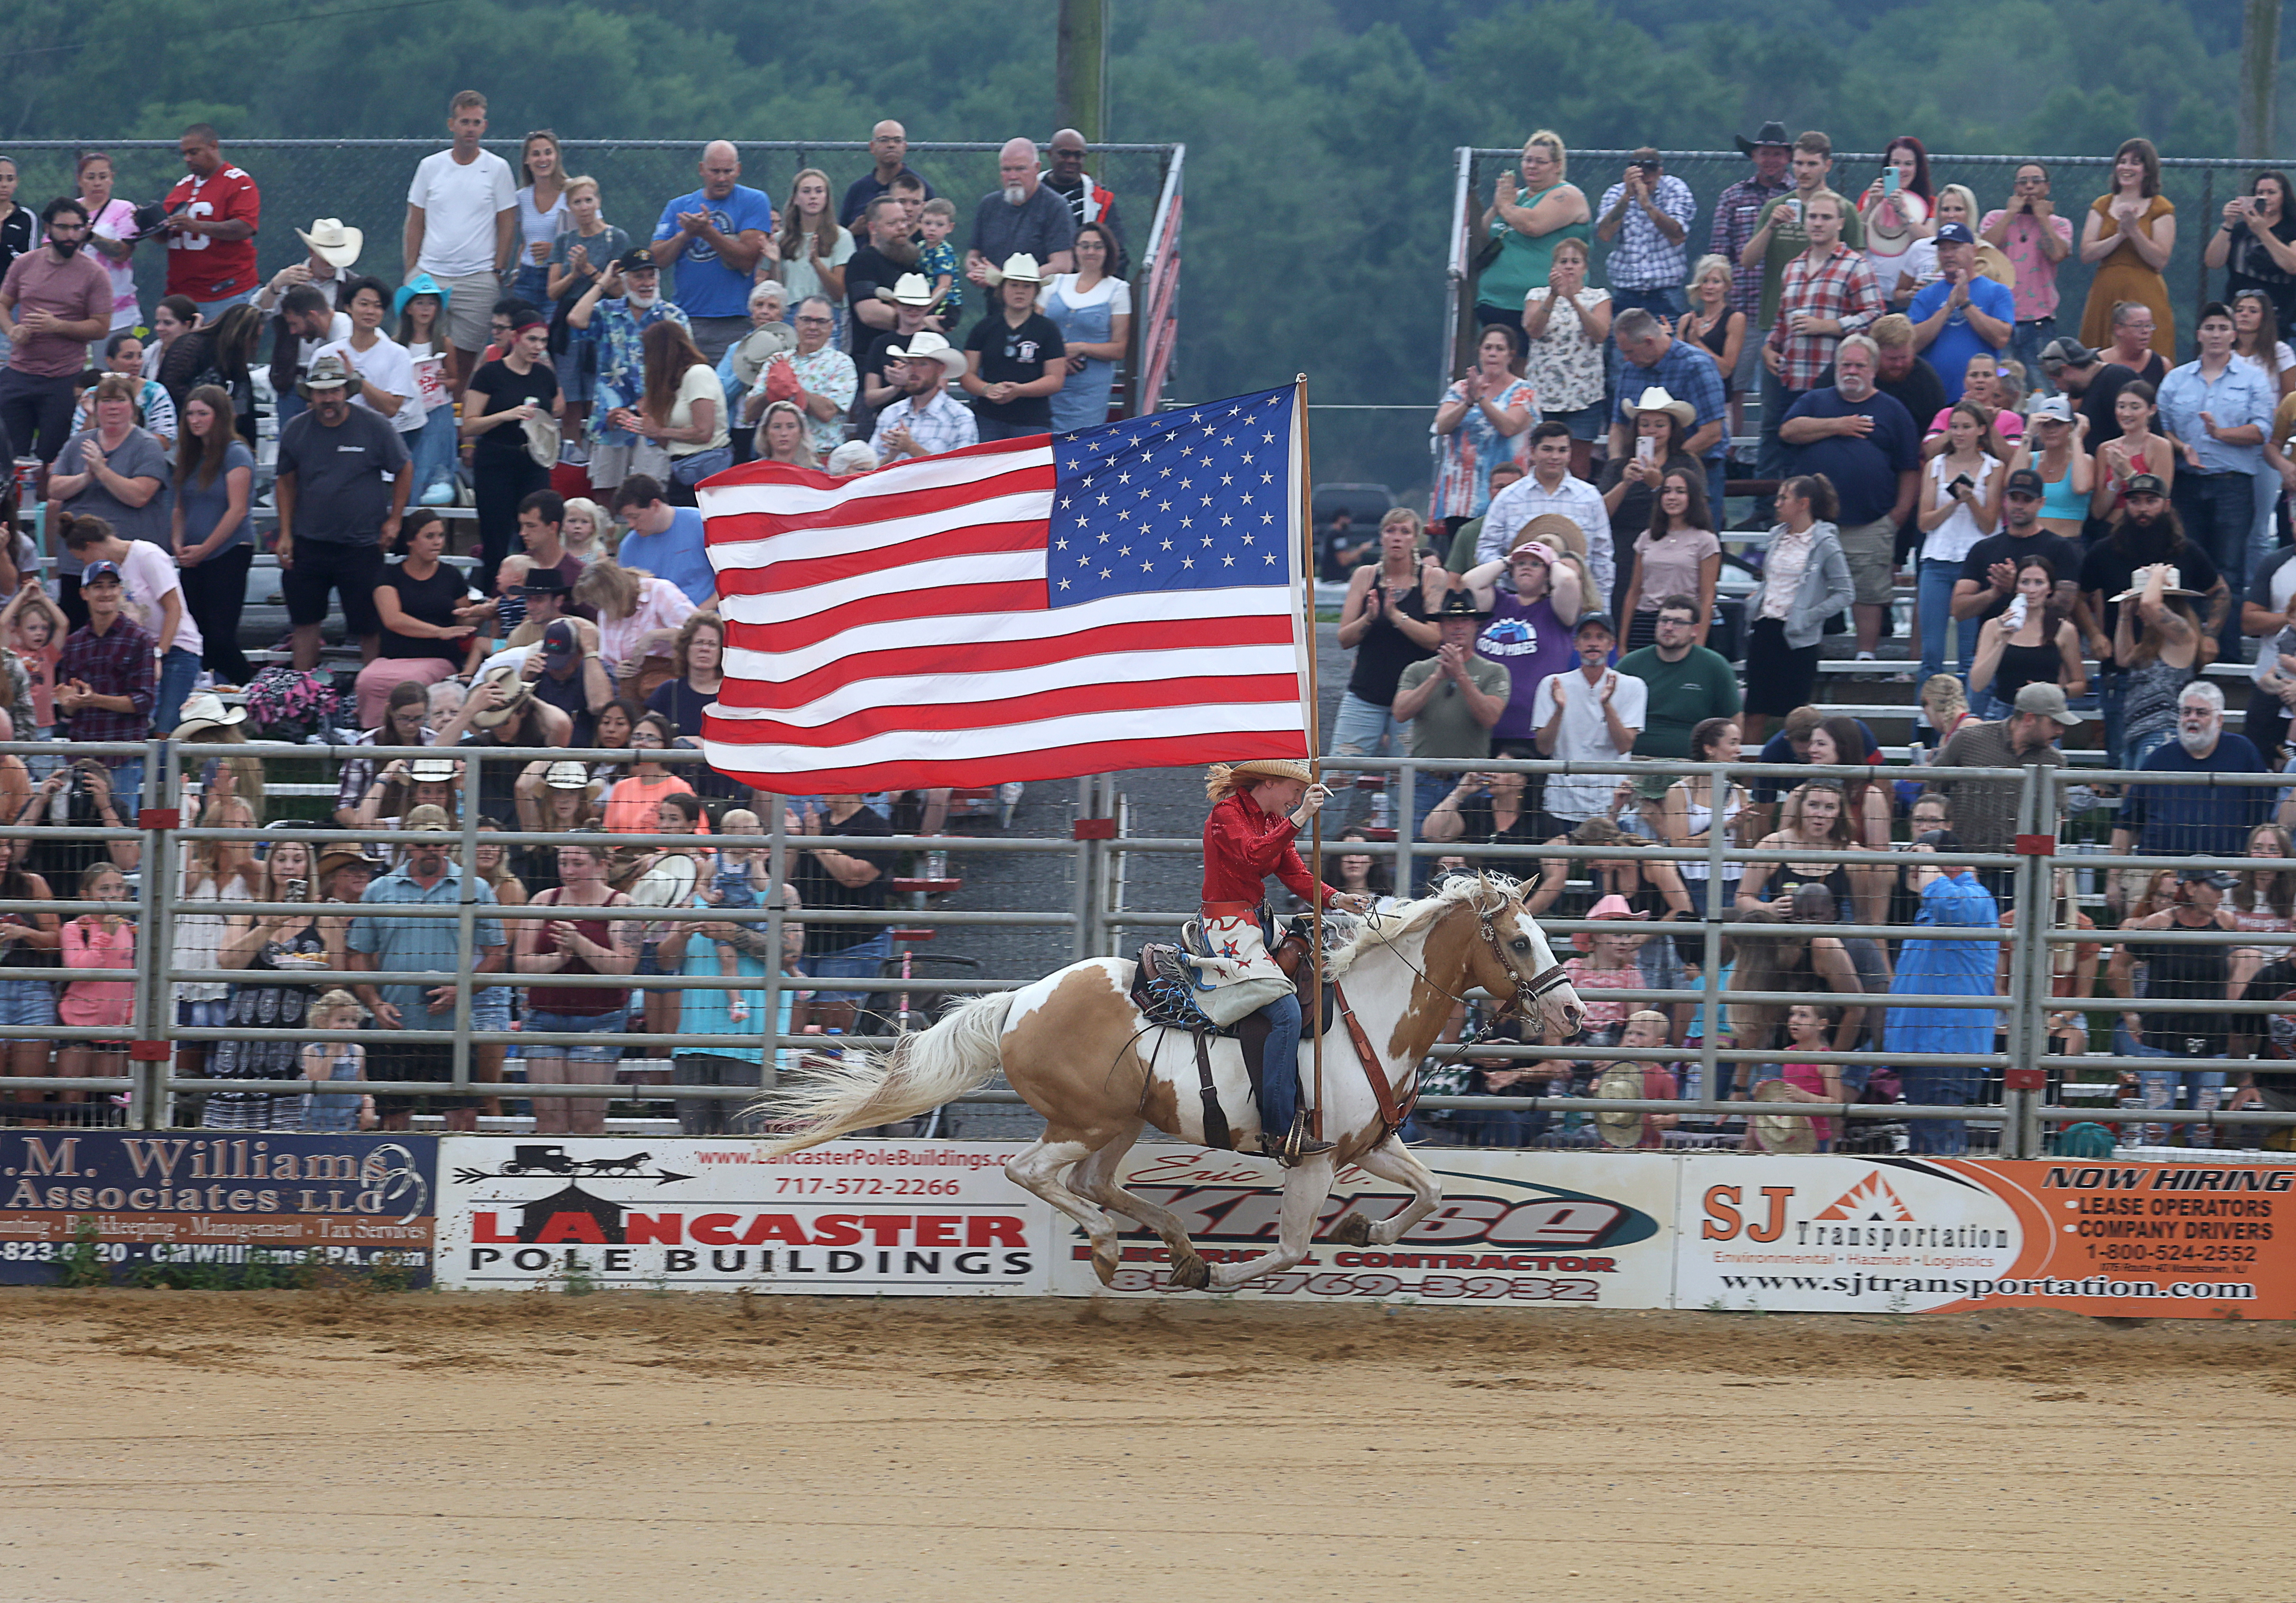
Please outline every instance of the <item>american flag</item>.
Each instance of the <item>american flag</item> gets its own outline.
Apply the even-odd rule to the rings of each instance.
[[[748,463],[710,478],[699,492],[728,632],[725,686],[704,718],[703,743],[714,767],[742,782],[777,794],[837,793],[1049,780],[1125,769],[1308,755],[1300,510],[1304,457],[1296,386],[1062,434],[988,443],[845,480],[783,464]]]

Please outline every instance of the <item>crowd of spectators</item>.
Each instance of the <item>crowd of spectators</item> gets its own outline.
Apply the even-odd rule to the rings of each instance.
[[[1736,142],[1751,165],[1707,216],[1653,148],[1634,151],[1602,193],[1574,183],[1562,136],[1537,130],[1470,220],[1472,363],[1438,403],[1431,537],[1414,551],[1395,514],[1351,585],[1341,640],[1359,651],[1332,756],[1738,760],[1874,765],[1874,780],[1731,783],[1720,813],[1739,846],[1870,852],[1873,865],[1751,863],[1714,885],[1708,865],[1555,860],[1538,877],[1533,904],[1595,917],[1674,919],[1727,888],[1747,919],[1998,926],[2015,918],[2005,871],[1932,869],[1889,851],[2013,849],[2018,783],[1923,776],[1920,769],[2062,764],[2068,741],[2164,782],[2060,789],[2103,849],[2174,856],[2281,856],[2296,789],[2166,783],[2168,776],[2282,771],[2296,684],[2296,562],[2284,509],[2296,470],[2296,360],[2281,339],[2296,258],[2288,178],[2261,170],[2210,225],[2202,269],[2226,274],[2179,341],[2164,275],[2179,222],[2148,140],[2121,144],[2104,194],[2063,216],[2046,162],[1997,167],[2006,192],[1981,201],[1909,135],[1890,141],[1874,175],[1841,173],[1828,135],[1770,122]],[[1841,1050],[1986,1051],[1997,1015],[1851,1002],[1880,992],[1995,994],[1994,942],[1784,937],[1734,943],[1734,988],[1838,991],[1824,1018],[1733,1006],[1729,1041],[1773,1053],[1827,1038]],[[1713,781],[1576,773],[1536,777],[1457,769],[1421,771],[1409,815],[1435,866],[1525,867],[1474,848],[1529,843],[1704,845],[1718,821]],[[2240,1017],[2160,1010],[2149,1000],[2238,1002],[2288,945],[2117,945],[2059,995],[2137,998],[2117,1036],[2126,1056],[2222,1057],[2243,1038]],[[2283,875],[2109,874],[2104,916],[2140,926],[2292,935]],[[1920,685],[1900,774],[1865,722],[1825,707],[1829,686],[1863,678]],[[2154,1107],[2225,1107],[2227,1072],[2203,1066],[2138,1076]],[[1664,935],[1601,936],[1573,959],[1598,986],[1669,946]],[[1970,1100],[1979,1076],[1908,1062],[1884,1083],[1919,1102]],[[1494,1059],[1483,1089],[1601,1078],[1600,1061],[1539,1066]],[[1419,622],[1465,613],[1485,619],[1466,661]],[[1913,1126],[1915,1149],[1958,1150],[1965,1133],[1946,1121]],[[2084,304],[2061,306],[2059,267],[2077,257],[2092,270]],[[1801,1092],[1866,1092],[1866,1067],[1823,1085],[1768,1064]],[[1882,660],[1904,600],[1913,603],[1904,662]],[[2233,729],[2220,665],[2251,682]],[[2269,1074],[2236,1088],[2250,1103],[2282,1096]],[[1483,1140],[1511,1125],[1478,1116],[1458,1126]],[[1562,876],[1610,912],[1565,898]],[[1756,512],[1732,528],[1726,494]]]

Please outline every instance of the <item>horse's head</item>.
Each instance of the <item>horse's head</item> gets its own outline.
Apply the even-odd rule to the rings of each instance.
[[[1476,981],[1492,994],[1510,1002],[1523,1014],[1534,1037],[1551,1027],[1566,1040],[1581,1027],[1587,1010],[1554,956],[1545,935],[1517,896],[1514,885],[1485,878],[1471,904],[1480,924],[1474,969]]]

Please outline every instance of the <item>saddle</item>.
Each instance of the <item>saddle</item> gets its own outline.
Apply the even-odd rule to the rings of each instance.
[[[1232,1149],[1234,1141],[1216,1088],[1207,1041],[1215,1036],[1238,1039],[1255,1102],[1260,1098],[1266,1070],[1266,1044],[1272,1026],[1257,1010],[1228,1026],[1219,1026],[1204,1014],[1194,1000],[1199,977],[1191,958],[1207,954],[1198,923],[1193,920],[1182,928],[1183,944],[1149,943],[1142,947],[1131,989],[1132,1000],[1152,1024],[1190,1031],[1193,1040],[1207,1146]],[[1310,991],[1314,969],[1308,963],[1308,940],[1293,921],[1285,922],[1281,940],[1273,944],[1272,955],[1283,972],[1293,980],[1304,1022],[1316,1018]],[[1341,1016],[1336,984],[1324,984],[1320,1018],[1325,1024]]]

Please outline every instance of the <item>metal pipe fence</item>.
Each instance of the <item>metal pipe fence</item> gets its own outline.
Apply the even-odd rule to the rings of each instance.
[[[762,930],[763,971],[520,972],[518,931],[563,915],[555,905],[504,905],[475,892],[482,847],[523,850],[693,847],[691,834],[537,828],[504,806],[509,776],[537,762],[628,763],[628,751],[460,747],[447,847],[454,890],[435,902],[345,904],[267,896],[192,894],[193,855],[296,840],[399,857],[438,833],[284,815],[258,825],[202,819],[215,757],[253,757],[273,774],[377,758],[375,747],[152,743],[104,748],[9,742],[0,757],[107,755],[144,764],[134,829],[20,813],[0,835],[59,872],[102,858],[129,876],[138,939],[132,967],[70,968],[68,983],[130,986],[124,1021],[0,1024],[0,1051],[24,1042],[100,1044],[127,1062],[119,1072],[11,1075],[0,1116],[69,1118],[77,1104],[20,1101],[50,1092],[119,1098],[117,1119],[144,1128],[197,1116],[200,1099],[219,1091],[283,1097],[320,1090],[308,1078],[220,1080],[176,1067],[176,1052],[232,1041],[442,1047],[432,1078],[325,1081],[324,1095],[741,1102],[757,1094],[746,1086],[504,1080],[486,1050],[594,1046],[598,1034],[485,1026],[475,1010],[488,993],[522,992],[535,1010],[560,990],[627,990],[636,1012],[648,995],[739,991],[762,1003],[746,1032],[626,1027],[611,1037],[652,1066],[682,1051],[757,1052],[776,1067],[808,1051],[886,1046],[881,1025],[914,994],[972,995],[1029,983],[1037,973],[914,976],[897,965],[849,977],[791,973],[773,956],[806,925],[947,933],[1032,929],[1053,933],[1076,959],[1123,953],[1133,933],[1171,928],[1193,910],[1130,904],[1136,859],[1194,855],[1196,838],[1126,831],[1128,809],[1118,775],[1079,781],[1070,838],[793,833],[776,797],[754,836],[708,838],[763,856],[770,888],[789,884],[796,855],[821,844],[867,853],[1068,860],[1066,905],[929,908],[897,871],[886,906],[792,908],[775,887],[752,906],[584,906],[582,917],[611,928],[637,922],[657,941],[709,924]],[[1629,833],[1613,844],[1425,842],[1408,800],[1397,807],[1393,838],[1348,842],[1349,851],[1389,858],[1406,888],[1432,855],[1458,855],[1492,872],[1524,870],[1525,895],[1553,893],[1538,920],[1562,957],[1567,938],[1620,928],[1584,915],[1587,890],[1570,879],[1587,864],[1702,865],[1708,887],[1734,887],[1733,871],[1784,863],[1901,873],[1915,866],[1977,871],[2007,910],[2041,909],[2048,915],[1970,926],[1866,920],[1853,906],[1830,923],[1771,923],[1745,916],[1730,896],[1690,893],[1687,912],[1636,929],[1677,950],[1628,986],[1587,991],[1588,998],[1670,1010],[1684,1042],[1653,1050],[1558,1041],[1438,1044],[1431,1062],[1660,1062],[1694,1070],[1683,1099],[1653,1105],[1571,1095],[1423,1097],[1423,1109],[1580,1116],[1601,1111],[1665,1111],[1726,1122],[1752,1111],[1730,1088],[1742,1065],[1780,1066],[1782,1050],[1745,1035],[1813,995],[1866,1013],[1872,1036],[1838,1051],[1791,1050],[1793,1059],[1859,1071],[1957,1072],[1970,1101],[1913,1095],[1905,1101],[1765,1105],[1857,1124],[1992,1129],[2005,1155],[2037,1155],[2048,1125],[2086,1121],[2254,1133],[2296,1125],[2296,1113],[2230,1105],[2128,1106],[2126,1094],[2051,1101],[2051,1084],[2075,1075],[2238,1075],[2226,1057],[2054,1050],[2049,1017],[2167,1014],[2223,1018],[2232,1036],[2269,1036],[2272,1010],[2234,995],[2051,995],[2052,954],[2064,947],[2221,948],[2269,958],[2296,951],[2296,930],[2086,928],[2071,923],[2052,870],[2254,869],[2249,857],[2103,854],[2060,860],[2059,793],[2071,781],[2215,785],[2219,794],[2285,789],[2283,775],[2068,774],[2039,765],[1920,772],[1942,785],[2013,789],[2015,823],[2004,849],[1917,854],[1743,843],[1724,830],[1698,843]],[[429,1016],[392,1030],[222,1025],[178,1017],[179,986],[238,987],[251,977],[185,936],[225,921],[285,919],[332,906],[316,916],[399,929],[451,923],[447,940],[418,942],[419,964],[391,966],[379,949],[294,972],[307,988],[433,987],[443,998]],[[1878,777],[1872,769],[1631,760],[1608,764],[1347,757],[1348,771],[1381,776],[1406,799],[1422,773],[1519,773],[1533,778],[1666,775],[1717,784]],[[1882,954],[1882,990],[1749,983],[1745,957],[1760,944],[1863,943]],[[1986,945],[1983,992],[1898,990],[1886,958],[1941,941]],[[1913,1050],[1892,1040],[1891,1012],[1989,1016],[1959,1050]],[[861,999],[854,1031],[838,1042],[786,1023],[785,998],[832,991]],[[50,885],[48,896],[0,899],[0,919],[61,921],[122,907]],[[0,987],[53,986],[66,974],[20,957],[12,939],[0,948]],[[277,808],[334,797],[334,784],[281,782]],[[699,765],[698,752],[647,752],[671,768]],[[1011,1103],[1012,1093],[992,1089],[965,1100]]]

